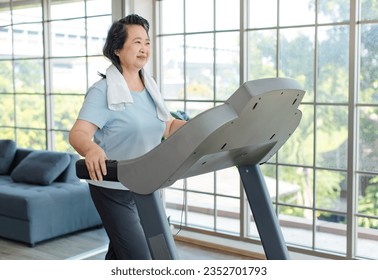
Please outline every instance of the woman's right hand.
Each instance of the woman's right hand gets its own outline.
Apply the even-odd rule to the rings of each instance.
[[[107,159],[105,152],[97,145],[96,144],[86,153],[85,160],[85,161],[91,180],[97,181],[101,181],[103,180],[103,176],[106,176],[107,172],[105,160]]]

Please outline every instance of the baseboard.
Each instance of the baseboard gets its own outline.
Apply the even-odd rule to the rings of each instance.
[[[247,244],[244,242],[237,241],[215,236],[211,236],[195,232],[181,230],[179,234],[174,236],[175,240],[192,244],[211,249],[221,250],[222,251],[235,254],[249,258],[259,260],[264,260],[266,259],[265,255],[261,246],[253,244]]]
[[[213,249],[223,250],[223,251],[237,254],[248,257],[252,259],[261,260],[266,260],[265,252],[261,244],[257,244],[238,240],[225,237],[206,234],[204,233],[186,230],[183,229],[179,230],[179,234],[174,233],[177,229],[173,230],[175,240],[189,243]],[[297,248],[289,247],[289,256],[291,260],[309,260],[344,259],[336,256],[332,256],[328,254],[323,254],[318,252],[314,252],[314,255],[305,254],[304,251]]]

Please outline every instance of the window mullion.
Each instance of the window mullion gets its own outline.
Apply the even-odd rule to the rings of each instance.
[[[349,56],[349,95],[348,118],[348,140],[347,185],[347,258],[350,259],[354,258],[356,254],[356,240],[357,236],[356,231],[357,226],[355,212],[356,214],[356,197],[357,193],[356,188],[356,165],[357,155],[356,151],[357,141],[357,117],[356,108],[358,88],[359,65],[358,61],[359,37],[358,25],[357,25],[359,9],[358,8],[358,0],[350,0],[350,28],[349,47],[350,51]]]
[[[53,103],[51,93],[51,65],[50,61],[51,51],[51,43],[50,14],[51,16],[50,9],[51,5],[50,0],[42,0],[42,11],[43,15],[42,19],[43,29],[43,52],[44,70],[45,84],[44,82],[45,102],[45,117],[46,149],[50,150],[54,150],[54,142],[52,130],[53,126]]]

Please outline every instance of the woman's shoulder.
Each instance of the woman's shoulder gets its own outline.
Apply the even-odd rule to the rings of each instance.
[[[107,78],[101,78],[101,79],[97,81],[93,84],[92,85],[88,90],[89,91],[93,89],[96,89],[101,91],[105,93],[106,93],[107,86],[106,79]]]
[[[94,83],[91,87],[91,88],[106,89],[106,78],[101,78],[101,79]]]

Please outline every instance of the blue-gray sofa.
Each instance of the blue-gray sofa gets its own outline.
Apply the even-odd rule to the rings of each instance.
[[[82,230],[101,226],[101,221],[90,196],[88,184],[79,180],[76,176],[75,163],[80,158],[77,154],[51,151],[17,148],[15,142],[11,140],[0,140],[0,237],[26,243],[32,246],[39,242]]]

